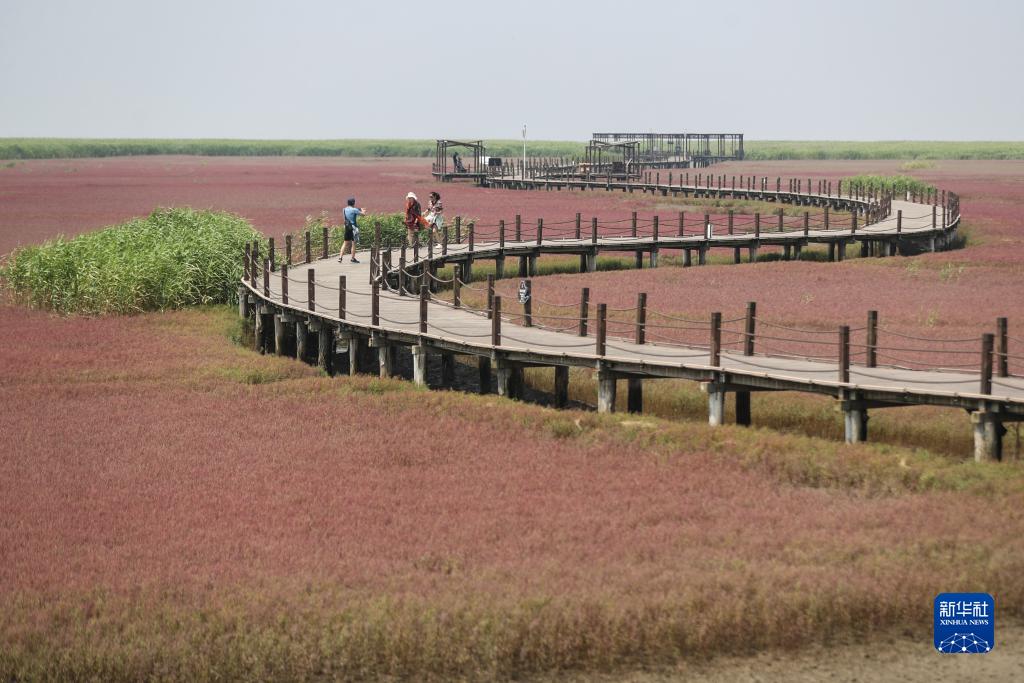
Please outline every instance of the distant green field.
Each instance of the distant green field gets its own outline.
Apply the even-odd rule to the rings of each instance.
[[[73,139],[51,138],[0,138],[0,159],[70,158],[146,155],[267,156],[420,157],[431,157],[434,153],[435,141],[422,139],[260,140],[211,139]],[[763,141],[749,140],[745,142],[746,157],[751,160],[824,159],[898,159],[902,160],[961,159],[1024,159],[1024,142],[977,141],[973,142],[922,141]],[[586,143],[569,141],[529,141],[528,154],[535,156],[581,156]],[[488,153],[494,156],[518,156],[522,151],[522,142],[518,140],[485,140]]]
[[[995,141],[745,141],[746,158],[752,160],[823,159],[888,159],[909,160],[924,159],[928,160],[949,159],[1024,159],[1024,141],[1003,142]]]
[[[98,157],[146,155],[262,156],[427,157],[432,157],[435,152],[435,140],[417,139],[374,140],[370,139],[313,140],[167,139],[69,139],[47,138],[0,138],[0,159],[28,159]],[[539,156],[573,156],[582,154],[585,144],[580,142],[532,141],[528,143],[528,154]],[[489,154],[496,156],[521,155],[523,142],[515,140],[487,140],[486,144]]]

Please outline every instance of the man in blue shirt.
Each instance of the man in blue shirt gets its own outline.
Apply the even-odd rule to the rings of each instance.
[[[344,242],[338,260],[342,264],[344,256],[347,252],[351,254],[350,263],[360,263],[355,257],[355,245],[358,240],[359,232],[357,221],[359,216],[364,214],[365,210],[355,207],[356,198],[349,198],[346,206],[343,211],[344,223]]]

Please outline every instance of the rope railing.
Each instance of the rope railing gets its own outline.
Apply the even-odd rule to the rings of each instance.
[[[704,349],[711,349],[713,362],[724,348],[742,347],[742,358],[749,359],[755,346],[761,358],[780,357],[816,362],[821,361],[847,363],[850,357],[862,359],[866,367],[903,367],[877,364],[878,358],[907,365],[929,366],[925,360],[920,361],[894,354],[924,354],[978,356],[978,350],[879,345],[877,339],[879,333],[932,345],[977,343],[973,338],[946,338],[908,334],[875,325],[868,330],[869,343],[861,344],[849,341],[849,333],[864,331],[867,327],[845,328],[845,337],[829,340],[800,338],[752,332],[754,324],[802,335],[835,335],[835,330],[812,329],[765,320],[751,315],[724,319],[717,312],[710,322],[647,308],[644,302],[642,313],[636,307],[612,307],[602,304],[598,329],[607,348],[634,353],[643,344],[643,355],[655,357],[677,357],[704,353]],[[288,276],[288,270],[276,274],[273,261],[261,259],[258,247],[247,248],[245,265],[246,285],[256,292],[271,298],[282,297],[289,304],[309,304],[309,310],[314,311],[314,291],[319,288],[335,292],[349,293],[374,298],[374,313],[370,316],[342,308],[343,317],[371,318],[398,326],[420,326],[421,330],[432,328],[457,336],[474,336],[432,325],[426,319],[426,301],[491,318],[491,311],[472,307],[458,300],[458,289],[495,296],[493,285],[485,289],[471,285],[455,274],[448,278],[438,276],[433,267],[425,267],[426,260],[438,257],[432,240],[425,249],[414,248],[412,261],[406,261],[406,247],[383,254],[374,246],[371,258],[371,284],[376,280],[384,289],[383,293],[376,285],[370,293],[353,288],[337,287],[312,275],[306,279]],[[780,213],[750,216],[708,214],[687,220],[686,215],[680,214],[677,222],[659,221],[659,217],[641,218],[636,216],[612,221],[591,222],[589,236],[579,215],[572,219],[547,223],[538,220],[535,230],[525,229],[521,219],[517,217],[515,234],[503,222],[498,224],[496,233],[503,243],[513,237],[524,243],[530,243],[531,231],[539,245],[542,234],[547,241],[562,238],[586,243],[601,227],[604,238],[640,241],[675,236],[677,231],[685,235],[688,226],[696,227],[695,235],[741,234],[752,227],[755,234],[807,231],[813,226],[827,230],[844,229],[838,212],[830,215],[826,209],[812,223],[809,212],[796,216]],[[588,314],[586,294],[582,303],[562,303],[533,298],[538,306],[556,309],[573,309],[580,305],[581,315],[574,316],[527,309],[521,314],[507,311],[498,317],[509,322],[523,321],[524,326],[555,332],[567,332],[578,328],[580,336],[586,337],[588,324],[595,318]],[[403,294],[413,285],[418,288],[425,282],[454,286],[456,299],[451,302],[421,293],[421,320],[406,320],[380,315],[378,301],[402,301],[404,305],[415,305],[416,297]],[[990,340],[988,351],[999,363],[998,376],[1008,376],[1007,362],[1024,359],[1008,351],[1006,344],[1024,341],[1005,334],[1005,318],[998,348],[993,348]],[[506,335],[506,340],[548,348],[583,348],[594,345],[590,340],[570,343],[565,338],[553,343],[526,340]],[[811,345],[838,348],[837,356],[800,352],[764,343],[768,341],[805,347]],[[973,376],[985,373],[985,362],[943,363],[935,370],[952,370],[981,367]],[[958,214],[958,200],[952,199],[943,203],[943,224],[949,226]],[[608,331],[624,333],[635,331],[636,340],[614,336],[610,338],[637,344],[627,347],[607,343]],[[487,232],[468,226],[469,256],[472,260],[474,239]],[[655,345],[645,341],[645,337],[677,350],[667,355],[651,350]],[[711,330],[711,345],[683,338],[694,337],[694,333],[706,334]],[[930,214],[899,216],[901,220],[920,221],[936,215]],[[398,275],[398,295],[390,293],[389,275]],[[852,230],[856,228],[856,213],[851,213],[847,219]],[[742,322],[746,324],[743,330],[731,329],[725,326]],[[636,314],[636,320],[620,319],[617,314]],[[274,248],[271,242],[266,259],[274,258]],[[309,286],[309,297],[301,296],[304,284]],[[546,325],[542,321],[569,323],[565,325]],[[298,285],[289,293],[287,283]],[[757,365],[754,361],[744,360],[746,364]],[[727,360],[733,361],[735,353],[731,353]],[[394,266],[395,256],[399,256],[398,265]],[[649,317],[667,322],[652,322]],[[608,235],[611,230],[622,234]],[[831,368],[820,372],[836,372]]]

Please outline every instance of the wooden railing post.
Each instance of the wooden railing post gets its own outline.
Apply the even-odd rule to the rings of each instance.
[[[827,203],[824,207],[824,214],[823,218],[824,222],[824,228],[826,231],[829,230],[829,206]]]
[[[270,264],[270,268],[271,272],[276,271],[276,257],[275,242],[275,238],[270,237],[268,241],[269,242],[268,251],[268,256]]]
[[[838,342],[839,348],[838,381],[842,383],[849,383],[850,375],[849,371],[850,361],[850,351],[849,336],[850,330],[849,326],[841,326],[839,329],[839,338]]]
[[[632,210],[631,215],[631,237],[636,238],[637,236],[637,212]]]
[[[473,253],[475,248],[475,227],[473,222],[468,223],[468,249],[470,253]]]
[[[803,233],[806,238],[809,234],[809,212],[805,210],[804,215]]]
[[[727,230],[729,235],[732,235],[734,230],[734,210],[729,208],[728,213],[728,223]]]
[[[307,270],[308,310],[313,311],[315,310],[315,276],[314,269],[311,268]]]
[[[330,232],[328,226],[323,226],[322,231],[323,244],[322,247],[322,258],[326,260],[329,256],[329,248]]]
[[[286,235],[285,239],[286,241],[286,260],[288,266],[292,265],[292,245],[293,239],[292,235]]]
[[[681,211],[678,214],[678,232],[677,236],[681,237],[685,236],[685,225],[684,227],[685,212]]]
[[[543,235],[543,219],[539,218],[537,220],[536,243],[539,247],[542,243]]]
[[[455,216],[455,240],[457,244],[460,244],[462,240],[461,237],[461,216]]]
[[[877,310],[869,310],[868,315],[866,333],[866,366],[872,368],[877,367],[877,334],[878,314]]]
[[[504,250],[505,244],[505,222],[502,218],[499,222],[499,248]]]
[[[406,276],[406,245],[403,237],[403,242],[400,254],[399,262],[398,285],[398,294],[401,296],[405,294],[407,289]]]
[[[339,275],[338,287],[339,293],[338,305],[339,319],[344,320],[346,319],[346,308],[347,304],[346,300],[347,292],[347,279],[345,275]]]
[[[851,234],[855,234],[857,230],[857,225],[858,221],[856,208],[851,213]]]
[[[288,284],[288,264],[282,264],[280,274],[281,272],[281,280],[282,302],[287,305],[289,301]]]
[[[784,210],[779,207],[778,212],[777,232],[781,233],[784,232]]]
[[[461,308],[461,288],[462,268],[460,264],[456,264],[454,267],[453,286],[453,304],[455,308]]]
[[[263,274],[264,294],[265,298],[270,296],[270,262],[268,258],[264,260]]]
[[[635,328],[635,342],[638,344],[645,344],[646,330],[646,316],[647,294],[642,292],[637,295],[636,317]]]
[[[443,256],[448,254],[449,231],[448,226],[444,226],[442,229],[442,241],[441,252]]]
[[[760,238],[760,215],[758,211],[755,215],[755,238]]]
[[[997,356],[997,377],[1006,377],[1009,375],[1008,370],[1008,319],[1005,317],[998,317],[997,320],[996,352]]]
[[[652,237],[655,242],[659,239],[659,215],[653,216],[652,231]],[[657,245],[655,245],[651,248],[657,249]]]
[[[530,279],[525,279],[527,296],[523,304],[524,327],[532,327],[532,283]]]
[[[598,222],[596,217],[593,217],[591,224],[591,244],[597,244],[598,232]]]
[[[251,258],[249,271],[250,285],[252,289],[256,288],[259,259],[259,242],[254,240],[252,249],[250,253]]]
[[[371,325],[375,327],[379,325],[380,320],[379,315],[379,300],[380,296],[379,285],[375,280],[371,287]]]
[[[710,358],[710,365],[717,368],[720,364],[721,356],[721,312],[713,312],[711,315],[711,335]]]
[[[580,240],[581,238],[581,213],[577,211],[575,218],[575,239]]]
[[[901,209],[897,211],[897,217],[896,234],[899,235],[902,233],[902,211]]]
[[[252,259],[251,254],[251,244],[247,242],[244,247],[243,264],[243,280],[248,282],[250,278],[250,263]]]
[[[490,304],[493,304],[495,301],[495,275],[487,275],[487,310],[490,311]]]
[[[516,213],[515,220],[515,241],[519,242],[522,240],[521,231],[521,215]]]
[[[491,304],[489,312],[492,324],[491,326],[492,330],[491,339],[492,346],[496,347],[501,345],[501,296],[495,296]]]
[[[606,353],[607,315],[607,305],[604,303],[599,303],[597,307],[597,324],[595,350],[597,356],[604,356]]]
[[[743,354],[747,356],[753,355],[755,346],[756,305],[756,302],[752,301],[747,303],[744,325]]]
[[[430,291],[428,285],[420,285],[419,308],[419,330],[421,334],[425,334],[427,331],[428,319],[428,303],[430,299]]]
[[[980,389],[979,393],[987,395],[992,394],[992,384],[993,364],[992,360],[994,341],[994,334],[985,332],[982,336],[981,361],[980,378]]]
[[[584,287],[581,291],[579,323],[578,335],[582,337],[586,337],[588,333],[589,299],[590,292],[588,287]]]

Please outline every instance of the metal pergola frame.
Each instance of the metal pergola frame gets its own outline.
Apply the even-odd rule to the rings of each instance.
[[[607,142],[636,141],[641,144],[639,158],[643,161],[680,161],[693,159],[710,160],[740,160],[744,158],[743,133],[627,133],[593,133],[592,140]]]
[[[486,177],[486,149],[481,140],[469,141],[438,139],[436,143],[435,159],[432,169],[433,175],[444,182],[459,179],[481,180]],[[465,170],[457,171],[451,157],[453,152],[459,152],[463,150],[469,150],[464,156],[460,154],[460,160]]]
[[[635,140],[616,142],[609,142],[595,139],[590,141],[586,147],[584,160],[587,176],[609,176],[623,178],[639,172],[636,165],[639,161],[641,143]]]

